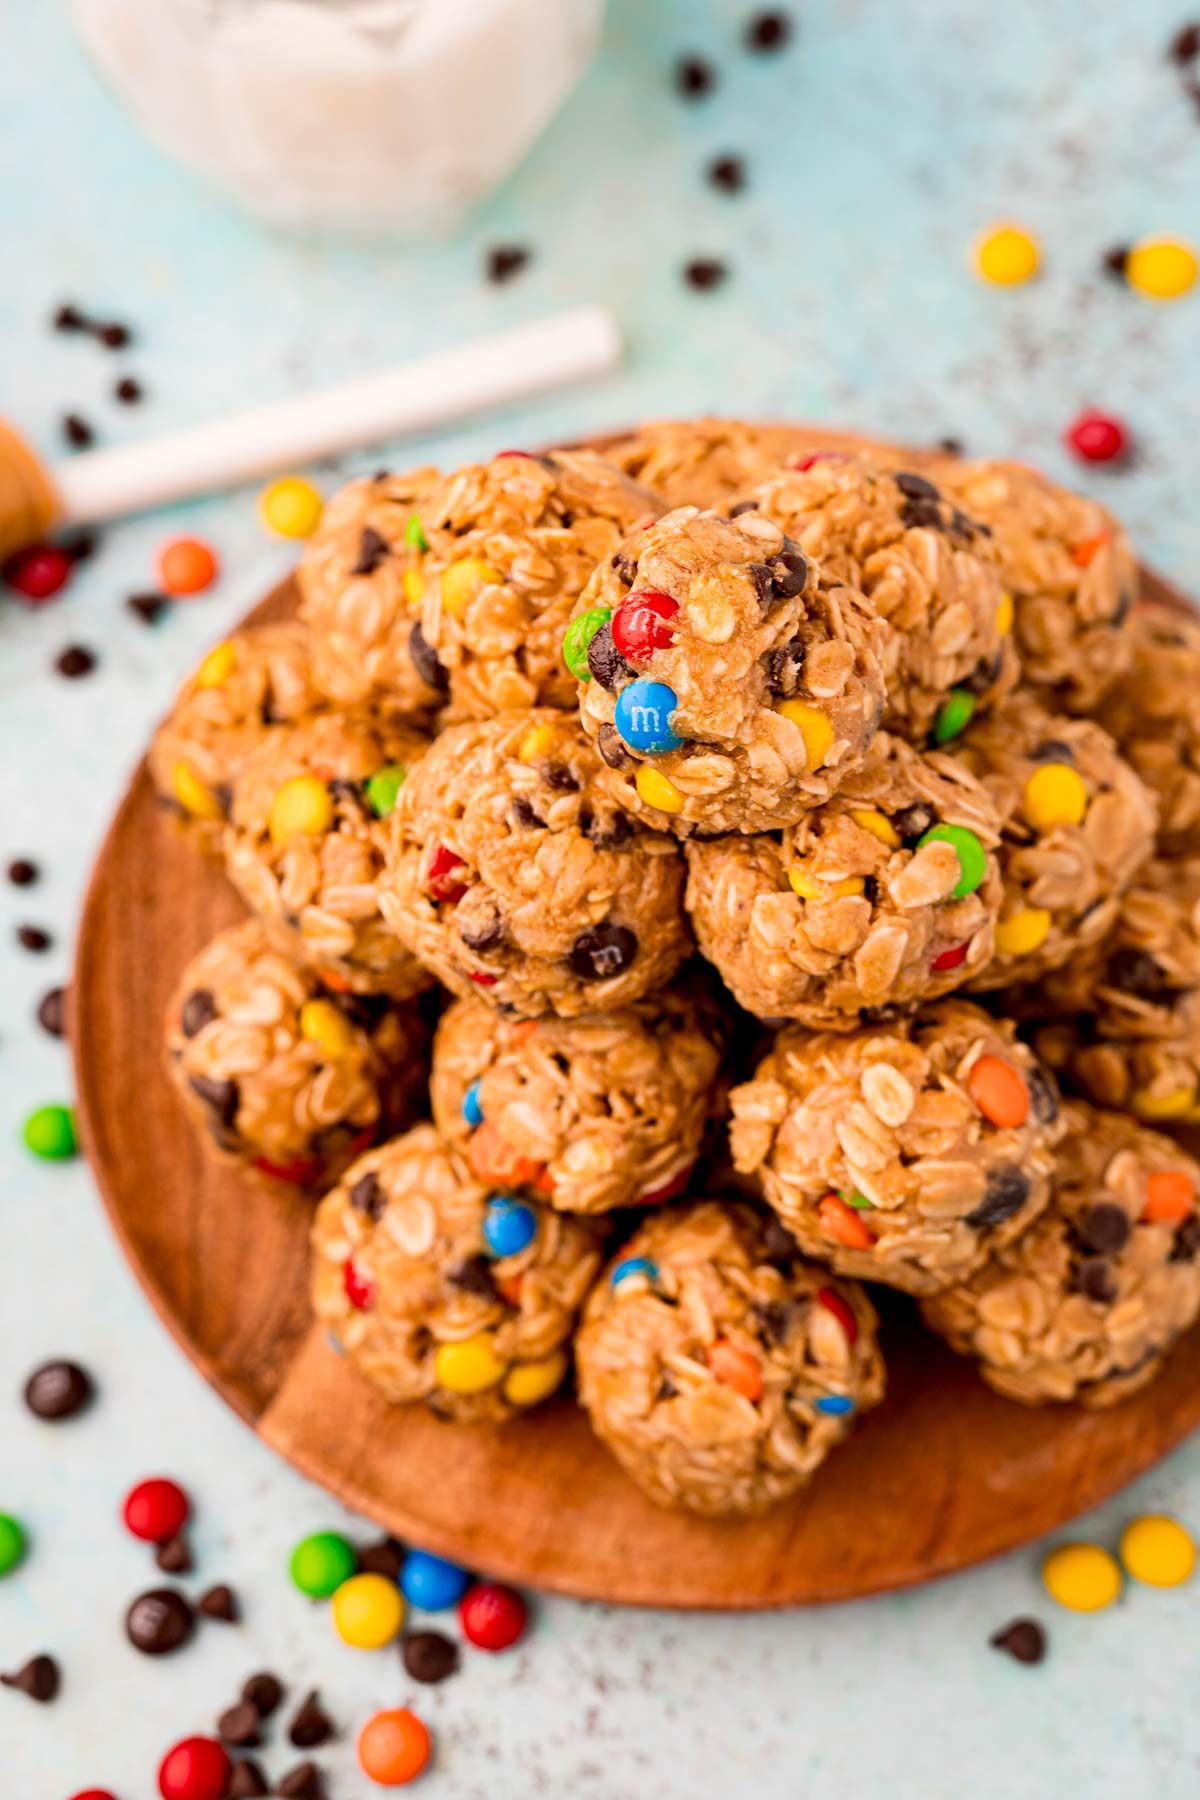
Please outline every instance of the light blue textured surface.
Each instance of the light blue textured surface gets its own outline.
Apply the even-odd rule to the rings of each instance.
[[[267,238],[142,145],[74,52],[59,5],[9,0],[0,19],[0,407],[51,450],[62,410],[80,410],[113,442],[591,298],[609,302],[628,328],[631,358],[619,379],[403,451],[455,458],[662,411],[718,410],[805,415],[923,439],[959,434],[973,451],[1009,451],[1071,475],[1057,435],[1082,403],[1109,404],[1129,417],[1142,447],[1135,471],[1086,480],[1129,519],[1144,555],[1188,582],[1200,552],[1196,483],[1199,300],[1157,310],[1096,276],[1108,245],[1154,230],[1200,237],[1200,120],[1162,52],[1181,15],[1170,0],[1078,6],[1063,0],[813,0],[786,57],[752,60],[736,49],[741,2],[615,0],[603,54],[585,87],[530,160],[459,240],[431,251],[310,247]],[[151,1315],[113,1246],[85,1168],[34,1165],[15,1144],[22,1115],[66,1086],[64,1052],[30,1024],[38,994],[66,972],[85,873],[125,774],[184,670],[288,564],[242,495],[189,509],[185,520],[219,545],[227,571],[218,591],[146,629],[121,609],[124,594],[151,586],[153,550],[175,519],[115,529],[62,603],[35,614],[0,603],[0,858],[33,855],[47,872],[36,890],[0,889],[0,1208],[0,1506],[28,1520],[35,1544],[25,1569],[0,1585],[0,1667],[50,1649],[64,1662],[65,1693],[52,1709],[0,1691],[0,1792],[17,1800],[56,1800],[98,1782],[125,1800],[150,1800],[158,1755],[178,1735],[208,1727],[252,1668],[278,1667],[298,1693],[318,1683],[344,1733],[323,1760],[335,1800],[363,1800],[351,1737],[369,1710],[414,1694],[393,1656],[351,1653],[285,1580],[287,1550],[306,1530],[342,1523],[337,1509],[275,1461],[211,1396]],[[470,1657],[462,1676],[416,1701],[439,1735],[431,1796],[762,1796],[764,1800],[1024,1800],[1194,1797],[1200,1784],[1196,1595],[1135,1591],[1103,1618],[1052,1617],[1049,1664],[1025,1670],[986,1648],[987,1634],[1018,1612],[1045,1613],[1030,1553],[922,1592],[838,1610],[736,1619],[675,1618],[548,1602],[527,1645],[509,1658]],[[245,1625],[206,1628],[195,1646],[159,1664],[135,1656],[119,1630],[124,1605],[155,1573],[115,1520],[126,1486],[157,1469],[178,1475],[196,1495],[197,1587],[228,1578],[243,1596]],[[98,1370],[103,1399],[87,1419],[53,1429],[28,1418],[15,1397],[27,1368],[49,1354],[73,1354]],[[1008,213],[1042,235],[1047,271],[1036,286],[1007,294],[975,285],[964,266],[973,233]],[[1200,1444],[1193,1444],[1084,1527],[1109,1541],[1127,1514],[1159,1506],[1200,1524]],[[62,298],[133,320],[138,345],[121,358],[45,329]],[[686,107],[670,93],[671,60],[692,47],[720,62],[713,98]],[[502,292],[479,278],[484,247],[509,239],[535,246],[535,263]],[[712,193],[700,174],[710,155],[744,153],[751,186],[738,200]],[[729,257],[732,279],[707,297],[683,290],[678,267],[701,252]],[[103,668],[71,689],[49,672],[55,652],[72,640],[96,646]],[[12,928],[26,918],[52,927],[57,945],[41,960],[13,950]],[[105,398],[118,368],[145,379],[149,404],[126,412]],[[864,1494],[846,1532],[874,1529],[872,1495]],[[299,1757],[287,1747],[262,1754],[276,1776]]]

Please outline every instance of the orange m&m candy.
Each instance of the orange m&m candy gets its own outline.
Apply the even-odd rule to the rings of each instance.
[[[366,1722],[360,1733],[357,1744],[358,1759],[365,1774],[376,1784],[386,1787],[399,1787],[415,1779],[427,1765],[432,1750],[428,1729],[409,1708],[396,1708],[379,1712]]]
[[[967,1083],[971,1095],[983,1116],[1000,1129],[1015,1129],[1024,1124],[1029,1111],[1029,1096],[1026,1084],[1019,1071],[1011,1064],[999,1057],[984,1054],[977,1060],[969,1072]]]
[[[169,541],[160,551],[158,559],[158,574],[160,586],[165,593],[174,597],[189,596],[203,591],[212,585],[218,574],[218,560],[211,547],[199,539],[182,537]]]
[[[875,1246],[876,1238],[856,1211],[835,1195],[831,1194],[824,1197],[818,1204],[817,1210],[821,1223],[827,1234],[846,1248],[869,1250]]]
[[[726,1339],[718,1339],[712,1343],[707,1352],[708,1366],[718,1381],[730,1387],[753,1403],[759,1400],[764,1392],[761,1365],[752,1354]]]
[[[533,1159],[522,1155],[507,1143],[497,1128],[485,1119],[474,1131],[467,1145],[467,1161],[472,1173],[479,1181],[507,1186],[535,1185],[544,1166]]]
[[[1192,1210],[1195,1203],[1195,1189],[1192,1179],[1182,1170],[1168,1170],[1150,1174],[1146,1184],[1146,1201],[1140,1216],[1143,1222],[1172,1222],[1184,1219]]]

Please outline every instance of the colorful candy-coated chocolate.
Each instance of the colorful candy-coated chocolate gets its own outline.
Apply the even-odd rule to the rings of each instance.
[[[161,548],[158,558],[158,581],[162,592],[172,597],[187,597],[202,592],[212,585],[218,575],[218,563],[215,553],[209,545],[198,539],[182,537],[170,541]]]
[[[483,1123],[484,1116],[480,1100],[481,1081],[477,1079],[467,1087],[462,1104],[462,1115],[465,1123],[473,1129]]]
[[[300,775],[287,780],[275,793],[268,814],[268,830],[272,843],[277,847],[283,848],[296,836],[318,836],[328,831],[332,825],[334,816],[333,800],[327,784],[314,775]]]
[[[942,823],[928,829],[918,840],[918,849],[935,842],[946,842],[955,850],[960,866],[960,876],[951,894],[952,899],[961,899],[976,891],[985,878],[987,871],[987,856],[980,841],[972,831],[965,827]]]
[[[287,539],[303,539],[311,536],[320,522],[323,509],[322,495],[311,483],[298,476],[279,478],[262,491],[259,502],[260,514],[266,528],[274,534]]]
[[[1037,274],[1040,264],[1040,253],[1037,241],[1030,233],[1015,224],[1005,223],[988,228],[976,241],[974,248],[974,265],[980,278],[992,285],[1018,285],[1027,282]]]
[[[804,742],[807,770],[814,771],[822,766],[833,743],[834,734],[832,725],[827,715],[818,708],[802,700],[784,700],[777,709],[780,715],[796,725]]]
[[[962,965],[966,958],[969,947],[968,942],[963,942],[939,953],[931,959],[930,967],[934,971],[941,972],[951,970]]]
[[[486,587],[502,584],[503,573],[481,558],[468,557],[450,565],[443,573],[440,584],[442,605],[446,613],[455,620],[461,619],[472,602]]]
[[[817,1302],[837,1319],[851,1346],[858,1340],[858,1324],[853,1310],[836,1289],[825,1287],[818,1291]]]
[[[483,1224],[483,1234],[488,1250],[498,1258],[519,1254],[534,1240],[537,1230],[537,1217],[529,1206],[508,1196],[494,1195],[489,1198]]]
[[[1140,1217],[1145,1223],[1177,1223],[1188,1217],[1195,1205],[1196,1195],[1191,1177],[1184,1170],[1166,1170],[1153,1172],[1146,1180],[1146,1197]]]
[[[404,1620],[404,1599],[396,1583],[383,1574],[367,1572],[353,1575],[342,1583],[332,1595],[332,1619],[335,1630],[342,1641],[354,1648],[371,1650],[383,1648],[398,1636]]]
[[[817,1212],[824,1230],[834,1241],[848,1248],[868,1250],[874,1247],[876,1240],[874,1234],[854,1209],[844,1202],[837,1195],[829,1194],[818,1203]]]
[[[415,1779],[427,1766],[431,1752],[430,1734],[421,1720],[409,1708],[394,1708],[375,1714],[362,1728],[357,1743],[357,1754],[362,1771],[376,1784],[383,1787],[399,1787]]]
[[[1034,770],[1026,782],[1022,798],[1022,809],[1028,822],[1038,831],[1048,831],[1060,825],[1078,825],[1084,820],[1089,802],[1088,790],[1077,770],[1065,763],[1044,763]]]
[[[222,686],[236,670],[238,660],[236,646],[231,641],[225,641],[214,648],[204,659],[197,669],[193,678],[196,687],[208,689]]]
[[[1040,947],[1048,935],[1052,921],[1052,915],[1046,908],[1024,907],[1014,914],[997,922],[994,935],[995,950],[1001,956],[1019,956],[1031,953]]]
[[[484,1332],[467,1339],[440,1345],[435,1355],[435,1377],[439,1385],[456,1394],[468,1396],[484,1392],[500,1383],[507,1371],[507,1365],[496,1355],[493,1334]]]
[[[623,1259],[613,1268],[610,1278],[610,1285],[615,1292],[627,1283],[637,1280],[652,1287],[657,1283],[659,1276],[658,1267],[652,1259],[636,1256]]]
[[[971,1067],[967,1079],[968,1090],[984,1117],[999,1129],[1017,1129],[1025,1123],[1029,1109],[1029,1092],[1023,1076],[1015,1066],[999,1057],[984,1054]]]
[[[678,702],[674,690],[664,683],[643,678],[630,683],[617,696],[614,712],[614,723],[622,739],[633,749],[652,754],[663,754],[680,747],[685,740],[673,729],[672,720]]]
[[[465,1592],[470,1580],[468,1572],[459,1566],[428,1552],[417,1550],[407,1556],[401,1572],[400,1586],[404,1596],[410,1605],[429,1611],[443,1610],[456,1606]]]
[[[951,741],[962,733],[971,721],[976,709],[976,698],[966,689],[954,688],[936,714],[933,731],[934,742],[941,744]]]
[[[466,866],[461,858],[444,845],[436,845],[430,860],[426,881],[427,890],[435,900],[452,904],[457,902],[467,890],[467,883],[460,878],[459,873]]]
[[[1086,1613],[1102,1610],[1118,1598],[1122,1584],[1120,1570],[1115,1558],[1101,1546],[1078,1542],[1060,1545],[1048,1553],[1042,1564],[1042,1581],[1050,1597],[1066,1609]]]
[[[564,1350],[557,1349],[544,1358],[515,1364],[508,1371],[503,1384],[503,1394],[514,1406],[531,1407],[546,1399],[560,1387],[567,1373],[568,1359]]]
[[[554,746],[555,739],[553,730],[548,725],[537,725],[532,727],[523,735],[518,750],[518,760],[526,764],[531,764],[549,756]]]
[[[72,561],[65,551],[54,545],[36,544],[25,548],[8,559],[3,566],[3,580],[8,587],[26,601],[38,604],[50,599],[64,587],[71,575]]]
[[[1141,240],[1132,247],[1126,256],[1123,273],[1129,285],[1144,296],[1156,300],[1173,300],[1183,296],[1195,285],[1200,267],[1196,254],[1188,243],[1168,237],[1155,237]]]
[[[1080,541],[1070,548],[1071,559],[1076,566],[1088,567],[1098,554],[1106,547],[1110,540],[1112,534],[1106,529]]]
[[[335,1061],[343,1059],[356,1043],[354,1029],[346,1015],[331,1000],[313,999],[303,1004],[299,1016],[301,1036],[317,1045],[326,1060]]]
[[[822,1415],[832,1417],[847,1417],[855,1411],[855,1401],[848,1396],[836,1395],[826,1395],[818,1398],[815,1404],[815,1410]]]
[[[632,663],[648,663],[655,651],[669,647],[675,637],[670,621],[679,612],[679,603],[672,596],[653,590],[635,590],[624,599],[613,614],[611,623],[614,646],[620,654]]]
[[[1107,463],[1121,459],[1129,449],[1129,433],[1122,421],[1114,416],[1089,408],[1077,416],[1064,434],[1064,440],[1068,448],[1084,462]]]
[[[497,1128],[485,1119],[474,1131],[467,1145],[467,1161],[472,1173],[480,1181],[505,1187],[535,1185],[543,1165],[517,1151],[510,1145]]]
[[[592,637],[612,616],[610,608],[595,607],[586,610],[568,626],[564,636],[562,651],[564,663],[572,675],[581,681],[586,682],[592,679],[587,659],[587,653]]]
[[[7,1575],[23,1560],[27,1547],[27,1537],[24,1529],[16,1518],[8,1514],[0,1513],[0,1577]]]
[[[95,1788],[91,1788],[78,1792],[70,1797],[70,1800],[117,1800],[110,1790],[103,1790]]]
[[[144,1480],[131,1489],[124,1502],[122,1514],[126,1527],[132,1535],[142,1540],[156,1544],[164,1543],[182,1531],[190,1515],[190,1503],[184,1490],[170,1478],[157,1477]]]
[[[375,1291],[374,1283],[359,1271],[352,1258],[348,1258],[344,1266],[343,1279],[344,1291],[351,1306],[357,1311],[369,1311],[374,1301]]]
[[[729,1387],[752,1403],[757,1402],[763,1395],[763,1382],[761,1364],[751,1352],[725,1339],[717,1339],[709,1347],[707,1353],[708,1366],[718,1382]]]
[[[676,814],[683,810],[684,797],[679,788],[659,770],[649,764],[643,763],[638,766],[635,779],[637,793],[644,803],[659,811],[669,814]]]
[[[178,1742],[164,1757],[158,1772],[158,1788],[163,1800],[224,1800],[232,1774],[232,1764],[226,1751],[216,1739],[196,1736]]]
[[[1013,628],[1015,620],[1015,604],[1011,593],[1004,592],[997,606],[996,617],[996,626],[998,634],[1003,637],[1009,635]]]
[[[491,1652],[499,1652],[514,1645],[524,1632],[527,1621],[527,1608],[521,1596],[509,1587],[496,1583],[480,1582],[471,1587],[460,1602],[459,1615],[464,1634],[473,1645]]]
[[[687,1165],[666,1181],[649,1190],[645,1191],[637,1196],[637,1204],[644,1206],[657,1205],[678,1197],[686,1192],[696,1165],[694,1162]]]
[[[365,783],[365,796],[376,816],[382,818],[390,817],[396,806],[400,790],[406,776],[406,768],[399,764],[391,764],[377,770]]]
[[[1196,1543],[1190,1533],[1174,1519],[1161,1515],[1147,1515],[1131,1521],[1122,1532],[1119,1545],[1120,1559],[1128,1575],[1145,1584],[1163,1588],[1179,1586],[1188,1581],[1194,1572],[1197,1558]]]
[[[419,515],[414,512],[410,516],[406,524],[405,533],[405,543],[409,548],[421,553],[427,552],[429,545]]]
[[[36,1109],[25,1117],[22,1129],[22,1136],[26,1147],[35,1155],[46,1160],[64,1160],[74,1156],[79,1149],[73,1108],[60,1104],[48,1104]]]
[[[186,763],[179,761],[173,765],[170,778],[172,795],[186,813],[192,817],[218,823],[224,820],[225,815],[219,799],[204,785]]]
[[[358,1560],[353,1547],[344,1536],[331,1530],[310,1534],[293,1548],[289,1563],[289,1571],[292,1582],[301,1592],[314,1599],[327,1598],[355,1574]]]
[[[902,841],[890,819],[876,809],[851,809],[850,816],[854,823],[889,848],[895,849],[900,847]]]

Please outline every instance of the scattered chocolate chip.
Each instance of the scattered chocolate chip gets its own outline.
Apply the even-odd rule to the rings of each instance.
[[[63,435],[70,445],[77,448],[84,448],[93,444],[95,434],[90,424],[81,415],[69,413],[63,416],[62,425]]]
[[[1117,626],[1123,625],[1131,612],[1134,603],[1134,599],[1131,589],[1125,588],[1119,593],[1115,608],[1111,616],[1111,623]]]
[[[386,538],[372,527],[364,527],[360,536],[358,556],[350,571],[354,576],[364,576],[372,574],[384,557],[390,554],[390,546]]]
[[[569,767],[559,761],[553,761],[546,764],[541,772],[542,777],[550,788],[560,792],[578,792],[582,784]]]
[[[781,1343],[786,1333],[787,1321],[787,1307],[780,1302],[773,1301],[767,1302],[756,1301],[751,1303],[751,1312],[767,1342],[776,1344]]]
[[[226,1745],[242,1748],[254,1748],[261,1743],[260,1716],[256,1708],[248,1702],[241,1701],[223,1712],[217,1719],[217,1734]]]
[[[51,948],[53,941],[51,934],[40,928],[30,925],[22,925],[16,928],[16,937],[21,947],[32,953],[42,954]]]
[[[64,650],[56,659],[55,668],[66,679],[80,679],[92,673],[97,665],[97,656],[85,646],[73,645]]]
[[[188,1084],[203,1102],[210,1108],[223,1124],[232,1126],[238,1107],[239,1095],[237,1083],[230,1079],[218,1079],[201,1075],[191,1075]]]
[[[703,292],[711,291],[723,283],[728,273],[727,267],[721,260],[714,258],[696,258],[689,261],[684,267],[684,277],[687,284],[696,291]]]
[[[136,405],[144,398],[144,391],[140,383],[132,377],[127,376],[120,378],[115,384],[113,389],[115,400],[124,405]]]
[[[923,803],[915,803],[892,814],[891,819],[894,828],[903,841],[918,838],[936,822],[936,814],[932,808]]]
[[[605,764],[615,770],[620,770],[628,765],[630,757],[615,727],[607,722],[599,727],[597,738],[597,749]]]
[[[57,308],[52,318],[53,329],[62,333],[79,332],[89,329],[89,323],[85,315],[73,303],[64,303]]]
[[[1043,1627],[1036,1621],[1025,1617],[1015,1620],[994,1634],[989,1640],[990,1645],[1005,1652],[1021,1663],[1033,1665],[1042,1662],[1046,1653],[1046,1637]]]
[[[60,540],[60,547],[73,563],[79,563],[87,560],[94,555],[99,545],[99,536],[95,531],[85,530],[76,533],[64,540]]]
[[[422,1630],[406,1636],[401,1647],[405,1670],[412,1679],[423,1684],[437,1684],[457,1673],[460,1663],[460,1652],[457,1644],[437,1630]]]
[[[627,816],[620,810],[613,810],[605,815],[594,815],[587,809],[580,814],[580,823],[585,835],[597,849],[609,851],[620,849],[628,845],[634,835],[633,828]]]
[[[1029,1068],[1026,1079],[1035,1115],[1041,1124],[1053,1124],[1059,1116],[1060,1104],[1055,1081],[1039,1065]]]
[[[545,822],[525,796],[519,794],[514,796],[512,803],[512,809],[513,817],[520,826],[527,828],[544,828]]]
[[[21,858],[10,861],[6,873],[8,881],[14,886],[25,887],[35,884],[40,876],[40,870],[37,864],[28,859]]]
[[[203,1593],[197,1603],[198,1610],[207,1618],[220,1622],[231,1623],[238,1623],[241,1617],[239,1603],[233,1590],[226,1584],[216,1584]]]
[[[775,596],[780,600],[794,598],[803,592],[808,578],[808,561],[798,547],[789,540],[785,540],[784,549],[766,565],[773,587]]]
[[[636,578],[636,564],[634,560],[628,553],[616,552],[610,560],[610,565],[624,585],[631,586]]]
[[[724,192],[731,194],[738,194],[744,189],[746,181],[745,165],[741,157],[734,155],[721,155],[709,163],[707,171],[707,177],[711,185]]]
[[[954,436],[945,436],[938,440],[936,447],[947,455],[961,457],[965,451],[965,445],[962,439]]]
[[[193,1567],[193,1560],[185,1534],[179,1533],[165,1541],[156,1547],[154,1558],[156,1565],[161,1571],[172,1574],[189,1574]]]
[[[745,45],[748,50],[758,53],[773,53],[786,47],[792,32],[792,20],[786,12],[779,10],[768,10],[755,15],[749,20],[745,29]]]
[[[48,1703],[54,1700],[60,1688],[60,1671],[56,1662],[50,1655],[40,1654],[30,1659],[23,1667],[13,1673],[0,1675],[0,1684],[15,1689],[39,1703]]]
[[[1113,1202],[1101,1202],[1089,1208],[1080,1225],[1080,1235],[1087,1248],[1103,1255],[1114,1255],[1124,1248],[1131,1234],[1132,1224],[1123,1208]]]
[[[712,92],[716,78],[712,65],[704,58],[694,55],[686,55],[679,58],[675,66],[675,86],[679,94],[686,99],[698,99]]]
[[[1102,1304],[1107,1304],[1116,1298],[1117,1284],[1111,1266],[1103,1257],[1094,1256],[1082,1259],[1075,1272],[1073,1285],[1088,1298]]]
[[[148,1591],[136,1597],[127,1610],[125,1618],[126,1633],[133,1647],[145,1655],[156,1656],[171,1653],[186,1642],[193,1630],[194,1618],[192,1607],[184,1595],[173,1589],[162,1588]]]
[[[419,621],[413,625],[409,640],[409,656],[420,678],[427,686],[438,692],[444,692],[448,687],[448,673],[438,658],[435,649],[429,644]]]
[[[61,1421],[75,1416],[87,1406],[93,1397],[94,1389],[90,1376],[76,1363],[64,1359],[41,1364],[29,1377],[24,1388],[24,1403],[34,1415],[46,1421]]]
[[[1014,1165],[1001,1165],[990,1172],[986,1182],[984,1199],[976,1209],[966,1217],[965,1223],[976,1229],[985,1229],[999,1224],[1017,1212],[1027,1199],[1030,1191],[1029,1178]]]
[[[901,471],[894,475],[895,484],[905,496],[911,498],[924,498],[936,501],[941,498],[938,488],[924,476],[911,472]]]
[[[739,501],[728,509],[728,517],[732,520],[745,514],[759,509],[759,504],[755,499]]]
[[[1102,261],[1102,269],[1109,276],[1124,281],[1130,252],[1130,245],[1120,245],[1111,248],[1105,252]]]
[[[1122,991],[1151,1002],[1163,1002],[1172,991],[1163,969],[1149,952],[1132,946],[1120,947],[1110,955],[1107,965],[1107,984]]]
[[[634,671],[617,650],[613,640],[610,622],[605,622],[593,635],[588,644],[587,661],[590,673],[607,692],[614,693],[634,677]]]
[[[261,1718],[269,1717],[277,1708],[282,1701],[284,1689],[278,1678],[270,1671],[263,1671],[250,1676],[242,1685],[240,1698],[255,1708]]]
[[[793,1236],[776,1216],[772,1215],[767,1220],[764,1231],[764,1249],[768,1261],[776,1262],[780,1261],[790,1263],[799,1253],[797,1244]]]
[[[1177,30],[1168,47],[1168,57],[1172,61],[1182,66],[1194,60],[1200,53],[1200,23],[1189,22]]]
[[[323,1800],[325,1790],[321,1772],[314,1763],[307,1761],[296,1766],[280,1779],[275,1792],[285,1800]]]
[[[1200,1216],[1193,1212],[1181,1222],[1176,1232],[1169,1260],[1173,1262],[1192,1262],[1200,1252]]]
[[[169,607],[169,601],[163,596],[153,593],[139,593],[128,596],[125,602],[126,609],[147,624],[153,624]]]
[[[906,499],[901,510],[901,520],[907,528],[943,530],[945,525],[939,501],[927,498]]]
[[[66,990],[60,987],[46,991],[39,1003],[36,1016],[39,1024],[50,1036],[59,1037],[65,1036],[66,1026]]]
[[[1046,739],[1031,748],[1028,753],[1029,760],[1039,763],[1046,762],[1060,762],[1073,766],[1075,761],[1074,753],[1070,745],[1061,740]]]
[[[269,1794],[269,1787],[262,1769],[254,1759],[247,1758],[237,1761],[234,1765],[228,1793],[229,1800],[260,1800]]]
[[[794,695],[800,687],[805,656],[803,639],[798,635],[787,643],[765,654],[765,670],[767,685],[772,694],[786,698]]]
[[[404,1562],[404,1547],[394,1538],[389,1536],[359,1550],[358,1555],[358,1572],[379,1574],[398,1583]]]
[[[288,1729],[288,1738],[293,1745],[300,1748],[315,1747],[329,1740],[334,1734],[335,1726],[320,1706],[318,1690],[313,1689],[305,1698],[294,1716]]]
[[[208,989],[198,989],[191,992],[184,1001],[181,1010],[181,1028],[185,1036],[190,1039],[195,1036],[218,1015],[214,995]]]
[[[527,248],[515,245],[504,245],[492,248],[487,252],[486,271],[488,280],[495,284],[506,283],[522,270],[530,260],[530,253]]]
[[[130,342],[131,336],[129,328],[120,322],[109,322],[92,327],[95,335],[106,348],[116,350],[126,348]]]
[[[630,928],[609,921],[583,931],[576,940],[568,959],[572,971],[583,981],[600,981],[614,978],[628,969],[636,958],[639,946],[637,936]]]
[[[975,695],[984,694],[993,687],[999,678],[1004,664],[1004,650],[999,648],[993,655],[982,657],[959,684],[969,692]]]
[[[480,1253],[468,1257],[447,1271],[446,1279],[453,1286],[473,1295],[493,1300],[497,1292],[491,1265],[488,1259]]]
[[[487,918],[482,920],[477,924],[470,923],[459,926],[459,935],[463,943],[478,954],[483,954],[499,945],[504,935],[503,922],[498,913],[494,912]]]
[[[373,1221],[377,1221],[381,1217],[385,1207],[385,1196],[380,1181],[375,1173],[369,1172],[356,1181],[350,1191],[350,1205]]]
[[[669,1373],[664,1372],[660,1377],[655,1397],[656,1402],[663,1402],[678,1395],[679,1390],[677,1385]]]

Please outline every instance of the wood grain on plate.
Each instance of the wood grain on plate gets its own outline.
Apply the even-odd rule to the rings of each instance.
[[[948,1574],[1049,1532],[1146,1470],[1200,1423],[1199,1329],[1190,1335],[1149,1390],[1114,1410],[1093,1414],[1072,1406],[1027,1410],[991,1394],[966,1363],[920,1329],[908,1302],[882,1295],[890,1394],[798,1499],[752,1521],[706,1522],[652,1507],[605,1452],[575,1407],[565,1400],[503,1429],[455,1428],[416,1408],[390,1408],[311,1325],[307,1300],[307,1204],[255,1193],[203,1153],[160,1067],[161,1020],[181,967],[213,934],[242,914],[219,872],[200,862],[160,813],[143,765],[117,813],[99,857],[84,908],[73,989],[73,1041],[82,1139],[115,1230],[136,1275],[168,1328],[207,1380],[274,1450],[341,1500],[400,1537],[500,1577],[592,1599],[678,1607],[749,1608],[850,1599]],[[280,616],[294,606],[293,584],[285,582],[252,617]],[[1144,591],[1178,605],[1187,601],[1150,575]]]

